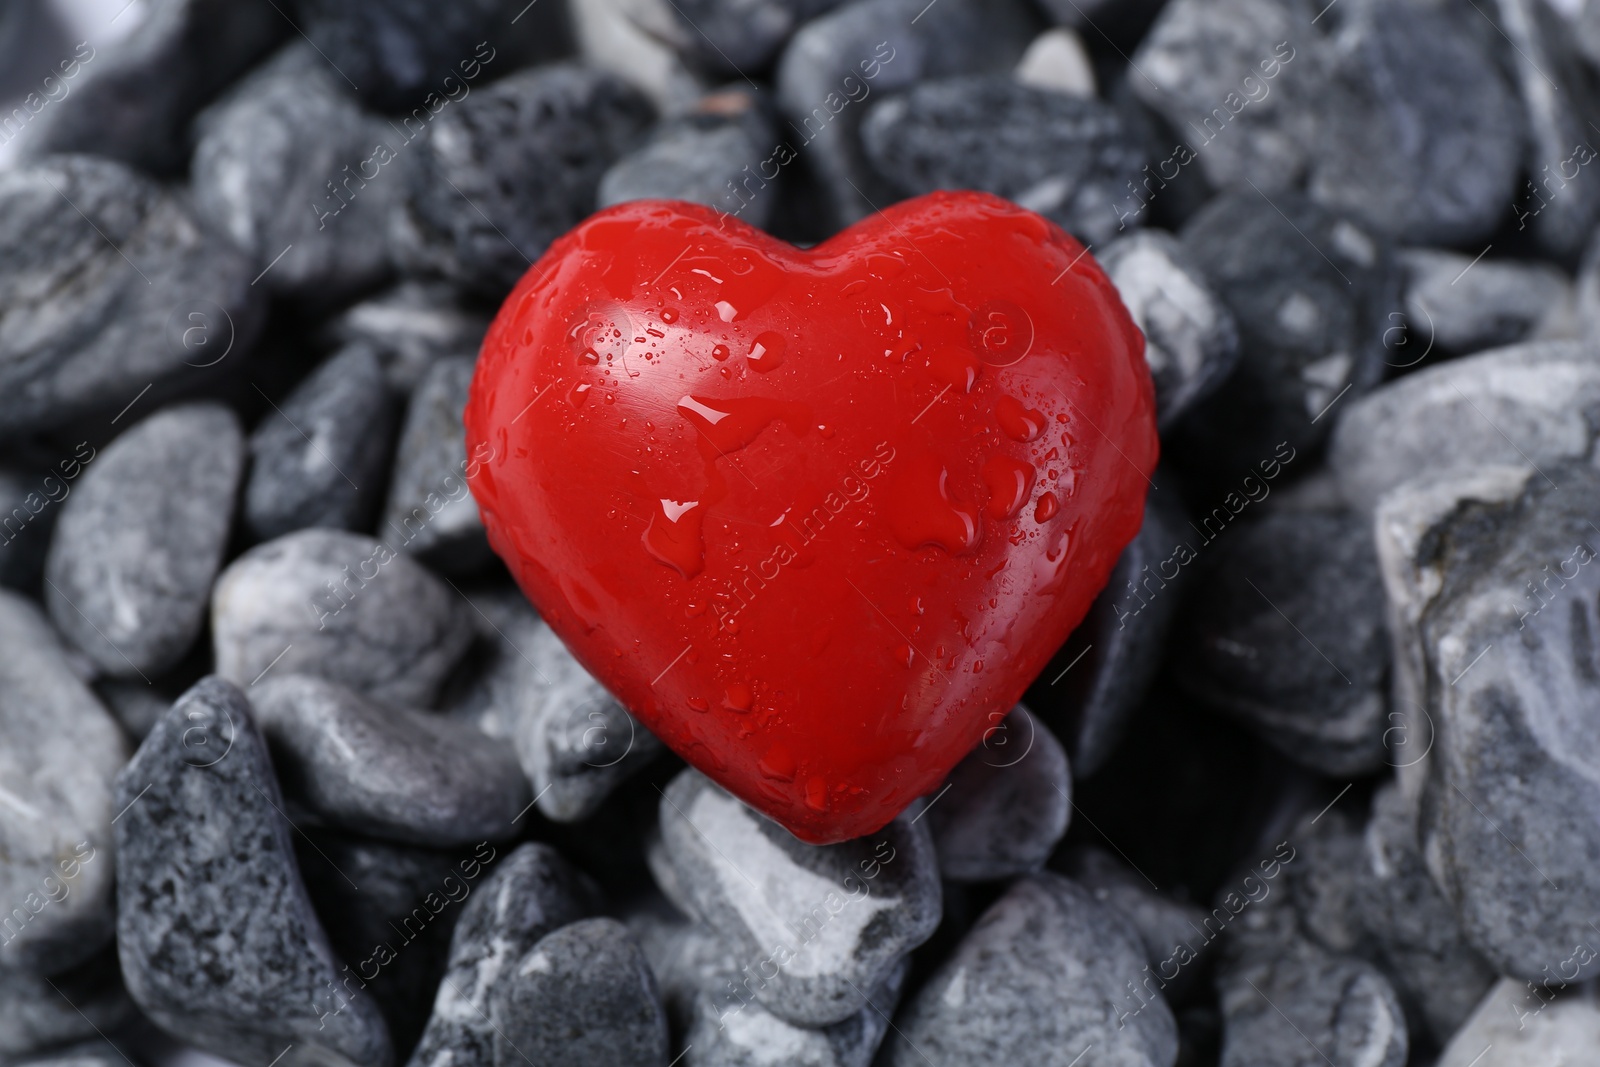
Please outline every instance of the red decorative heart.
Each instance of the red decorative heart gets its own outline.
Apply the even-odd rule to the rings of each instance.
[[[1141,521],[1144,492],[1157,455],[1153,394],[1140,335],[1105,275],[1074,239],[1040,216],[988,195],[941,192],[899,204],[806,252],[710,210],[679,202],[641,201],[599,212],[552,246],[503,304],[483,347],[466,414],[473,487],[492,544],[545,618],[581,662],[675,752],[807,842],[829,843],[873,832],[941,779],[1011,707],[1084,614]]]

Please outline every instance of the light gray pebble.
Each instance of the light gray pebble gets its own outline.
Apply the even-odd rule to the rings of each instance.
[[[136,424],[112,442],[83,475],[76,492],[65,500],[47,561],[45,601],[55,625],[107,674],[144,680],[169,669],[186,655],[202,629],[211,586],[223,559],[244,464],[244,438],[236,416],[220,404],[205,402],[167,408]]]
[[[218,674],[247,687],[268,671],[309,674],[343,684],[376,701],[426,707],[472,638],[469,609],[449,586],[385,542],[342,531],[313,529],[294,532],[241,554],[218,578],[212,598],[212,628]]]
[[[344,310],[321,328],[319,335],[329,349],[342,349],[357,342],[369,343],[378,356],[391,387],[406,394],[415,388],[429,367],[441,357],[476,354],[490,321],[487,312],[465,303],[453,285],[410,278]]]
[[[674,0],[673,7],[683,30],[681,37],[689,46],[683,50],[700,65],[730,76],[764,67],[776,54],[783,44],[799,27],[839,5],[842,0]]]
[[[1390,344],[1390,363],[1404,369],[1425,358],[1430,344],[1447,353],[1466,354],[1519,342],[1575,336],[1575,286],[1559,269],[1543,262],[1485,259],[1474,263],[1470,254],[1431,249],[1407,249],[1399,254],[1406,276],[1405,314],[1408,331],[1405,350]]]
[[[1583,1064],[1600,1044],[1600,990],[1593,987],[1550,994],[1531,991],[1524,982],[1504,977],[1486,994],[1469,1020],[1457,1031],[1433,1067],[1549,1067]]]
[[[405,551],[454,572],[475,570],[493,558],[467,477],[477,469],[468,460],[463,416],[476,359],[448,356],[433,363],[423,375],[409,403],[399,436],[391,482],[379,534]]]

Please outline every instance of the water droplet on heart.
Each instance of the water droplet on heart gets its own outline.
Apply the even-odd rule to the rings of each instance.
[[[730,350],[727,345],[722,344],[718,344],[713,347],[712,352],[713,358],[720,362],[728,359],[731,354]]]
[[[1067,563],[1069,558],[1070,531],[1062,531],[1053,541],[1043,557],[1036,558],[1034,564],[1035,576],[1037,583],[1035,590],[1036,594],[1045,595],[1059,591],[1063,587],[1068,571]]]
[[[826,812],[828,805],[828,788],[826,780],[819,776],[813,776],[807,779],[805,787],[805,802],[808,808],[819,813]]]
[[[679,316],[678,310],[672,308],[664,308],[661,313],[661,318],[663,322],[670,325],[676,322]]]
[[[709,704],[705,699],[698,697],[691,697],[686,701],[691,710],[698,712],[707,712],[709,709]]]
[[[715,302],[715,307],[721,320],[725,322],[731,322],[737,317],[738,311],[729,301],[723,300]]]
[[[529,326],[524,332],[522,341],[524,346],[532,346],[535,339],[534,330]]]
[[[1045,523],[1059,512],[1059,502],[1057,498],[1052,492],[1046,491],[1038,499],[1034,512],[1034,518],[1037,523]]]
[[[747,359],[752,368],[761,372],[770,372],[782,363],[786,344],[784,336],[772,331],[766,331],[756,337],[748,354]]]
[[[697,617],[703,615],[706,609],[705,601],[691,600],[685,604],[685,614],[689,617]]]
[[[1036,472],[1031,465],[1007,456],[996,455],[991,457],[984,463],[981,473],[991,497],[984,511],[990,518],[999,521],[1011,518],[1018,513],[1031,494]]]
[[[787,782],[793,780],[798,769],[795,758],[788,748],[780,742],[770,747],[765,754],[758,762],[758,770],[764,775],[773,780]]]
[[[1043,430],[1046,420],[1042,413],[1035,409],[1026,408],[1021,402],[1010,396],[1001,396],[996,406],[996,419],[1003,432],[1013,439],[1022,442],[1030,442],[1036,439]]]
[[[908,644],[901,644],[895,651],[895,660],[908,668],[913,667],[915,660],[915,650]]]
[[[648,552],[659,561],[675,568],[686,579],[693,578],[704,567],[703,512],[699,501],[678,502],[663,498],[659,503],[660,510],[653,514],[650,522],[643,535],[643,542]]]
[[[569,401],[575,407],[581,407],[587,398],[588,394],[592,387],[589,383],[576,383],[569,393]]]
[[[939,348],[930,353],[927,359],[927,368],[939,381],[964,393],[970,393],[979,376],[980,364],[971,354],[952,348]]]
[[[599,354],[591,348],[584,348],[579,355],[580,362],[591,365],[599,364]]]
[[[909,602],[909,609],[913,615],[920,616],[924,614],[925,610],[923,599],[919,596],[913,596]]]
[[[749,713],[753,704],[753,694],[750,686],[743,683],[732,683],[726,689],[722,706],[727,710],[739,713]]]
[[[889,516],[891,529],[898,540],[906,547],[913,550],[931,544],[955,554],[966,553],[977,546],[982,531],[976,513],[958,505],[950,498],[948,488],[948,471],[934,455],[925,454],[911,458],[889,491]]]
[[[775,419],[784,418],[802,432],[810,423],[803,406],[758,398],[711,399],[687,395],[678,400],[677,411],[698,430],[717,452],[723,455],[747,447]]]

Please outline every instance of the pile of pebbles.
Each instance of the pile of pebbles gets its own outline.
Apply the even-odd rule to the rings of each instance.
[[[146,1067],[218,1057],[247,1067],[504,1067],[561,1065],[1550,1067],[1600,1057],[1600,530],[1600,127],[1600,2],[1465,0],[137,0],[116,46],[75,47],[34,3],[7,5],[0,28],[7,91],[0,201],[0,1066]],[[1049,216],[1093,247],[1146,333],[1165,449],[1142,529],[1088,618],[1003,724],[933,793],[871,837],[823,848],[802,844],[663,750],[568,654],[491,557],[468,488],[461,406],[488,316],[545,245],[597,207],[643,196],[699,200],[798,243],[814,242],[898,199],[947,186],[991,190]]]

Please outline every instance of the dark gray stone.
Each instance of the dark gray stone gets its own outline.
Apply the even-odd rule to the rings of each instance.
[[[1216,389],[1236,365],[1239,353],[1238,331],[1231,312],[1212,290],[1198,267],[1175,237],[1163,231],[1147,230],[1125,235],[1103,249],[1097,257],[1145,338],[1145,356],[1156,390],[1158,424],[1167,430],[1199,400]]]
[[[776,70],[777,99],[795,137],[786,142],[823,185],[833,229],[852,223],[894,200],[892,187],[869,164],[858,136],[867,101],[875,94],[898,92],[926,80],[972,73],[1007,73],[1015,66],[1038,28],[1033,11],[1015,0],[942,0],[931,7],[923,0],[855,0],[805,24],[784,48]]]
[[[190,119],[221,89],[292,32],[292,26],[269,0],[156,0],[145,8],[142,19],[129,35],[100,54],[85,44],[75,54],[84,62],[67,95],[40,112],[39,127],[29,137],[25,147],[32,156],[80,152],[115,159],[164,177],[182,173],[188,159]]]
[[[1144,1001],[1131,988],[1141,981],[1145,952],[1137,934],[1124,917],[1069,880],[1043,872],[1019,880],[982,917],[908,1005],[885,1043],[885,1067],[927,1064],[938,1067],[984,1063],[1012,1063],[1059,1067],[1087,1060],[1123,1067],[1173,1067],[1178,1053],[1177,1025],[1159,993]]]
[[[495,1028],[491,1020],[492,1001],[499,986],[510,981],[511,970],[547,933],[592,914],[597,904],[595,888],[550,846],[527,842],[505,857],[464,906],[452,938],[448,971],[440,986],[425,1033],[409,1062],[410,1067],[459,1067],[465,1063],[485,1067],[494,1063]]]
[[[1281,509],[1235,529],[1217,545],[1210,569],[1196,590],[1176,645],[1178,678],[1195,695],[1239,718],[1264,740],[1296,761],[1334,777],[1369,773],[1384,765],[1389,653],[1384,593],[1368,517],[1354,512],[1296,511]]]
[[[126,744],[115,723],[76,674],[57,636],[34,603],[10,591],[0,591],[0,738],[0,806],[6,811],[0,829],[0,974],[10,969],[46,974],[61,972],[88,958],[106,944],[113,932],[112,780],[127,758]]]
[[[82,463],[68,458],[59,476],[53,469],[38,470],[32,464],[0,465],[0,586],[24,590],[36,588],[42,571],[52,531],[60,511],[58,503],[71,493],[73,479],[64,477],[66,469],[81,473]],[[95,455],[93,448],[85,442],[80,446],[79,454]]]
[[[390,266],[384,227],[404,188],[393,131],[388,124],[363,114],[345,82],[309,44],[296,40],[247,77],[196,120],[197,143],[190,171],[196,209],[254,259],[262,285],[279,294],[323,299],[381,281]]]
[[[640,94],[612,76],[570,63],[522,71],[484,88],[439,114],[430,125],[427,139],[416,142],[407,203],[396,214],[392,231],[399,264],[410,270],[442,275],[499,300],[552,242],[593,210],[596,185],[607,167],[632,146],[651,120],[651,107]]]
[[[1316,446],[1331,427],[1330,404],[1348,404],[1380,381],[1385,365],[1384,330],[1393,323],[1385,317],[1400,308],[1399,279],[1390,249],[1380,239],[1290,193],[1279,193],[1270,200],[1253,191],[1217,197],[1183,228],[1182,243],[1236,319],[1242,344],[1239,364],[1216,393],[1195,407],[1186,421],[1183,442],[1219,469],[1250,469],[1284,443],[1295,450]]]
[[[871,107],[860,133],[871,164],[903,194],[916,195],[943,189],[973,189],[994,193],[1048,217],[1088,244],[1109,241],[1124,224],[1114,205],[1125,197],[1124,187],[1137,178],[1144,161],[1141,144],[1116,110],[1103,102],[1024,85],[1007,73],[927,81]]]
[[[757,228],[765,227],[777,199],[777,188],[765,172],[779,137],[760,100],[750,91],[731,87],[702,97],[688,113],[670,118],[657,125],[643,145],[627,153],[608,169],[599,184],[598,208],[638,199],[663,198],[697,203],[730,214]]]
[[[248,687],[266,671],[307,674],[343,684],[372,699],[408,706],[427,706],[472,637],[467,607],[455,592],[419,564],[383,542],[341,531],[313,529],[293,533],[253,548],[234,561],[217,580],[212,599],[212,629],[217,673]]]
[[[455,288],[447,283],[407,280],[349,308],[330,321],[320,332],[328,348],[339,349],[361,342],[369,344],[378,355],[390,383],[395,390],[410,393],[435,361],[445,356],[476,355],[490,320],[485,311],[464,304]]]
[[[1426,358],[1431,345],[1447,353],[1467,354],[1524,341],[1566,336],[1576,328],[1574,286],[1559,269],[1542,262],[1487,259],[1474,263],[1472,255],[1432,249],[1409,249],[1399,255],[1406,275],[1405,320],[1409,331],[1405,350],[1390,344],[1389,364],[1405,369]]]
[[[841,0],[673,0],[674,11],[684,30],[682,37],[688,44],[687,51],[699,65],[726,75],[738,75],[763,68],[777,53],[784,43],[800,26],[838,6]]]
[[[133,742],[141,741],[171,706],[173,699],[169,693],[150,684],[136,679],[103,678],[95,681],[93,688],[96,695]]]
[[[65,501],[46,564],[45,601],[54,624],[103,671],[113,676],[142,679],[166,671],[181,660],[201,633],[212,582],[222,562],[244,464],[244,439],[237,418],[224,406],[208,402],[169,407],[127,429],[85,472],[74,493]]]
[[[469,467],[463,416],[476,360],[471,357],[450,357],[435,361],[425,372],[411,398],[399,436],[393,472],[379,532],[404,552],[422,557],[444,569],[457,572],[474,570],[493,559],[476,504],[465,477],[476,467]]]
[[[250,689],[258,723],[271,748],[285,794],[337,828],[409,844],[446,847],[515,836],[515,821],[531,801],[528,783],[511,752],[468,725],[443,716],[397,707],[382,707],[337,684],[305,675],[274,673]]]
[[[765,1009],[796,1025],[816,1027],[842,1022],[864,1008],[868,991],[878,985],[901,958],[931,935],[940,920],[942,900],[935,855],[927,829],[904,814],[877,834],[836,845],[810,846],[738,801],[696,771],[686,769],[664,792],[660,809],[663,842],[684,898],[738,959],[761,971],[766,960],[777,965],[777,974],[754,994]]]
[[[1019,703],[1004,719],[995,718],[981,743],[953,769],[946,783],[948,790],[936,793],[925,810],[943,878],[952,881],[987,881],[1013,877],[1041,869],[1067,828],[1071,814],[1071,779],[1065,751],[1048,728]]]
[[[366,528],[382,492],[398,411],[378,356],[369,345],[355,344],[325,361],[259,422],[250,437],[251,467],[244,494],[244,520],[256,537],[267,540],[305,527],[322,527],[355,530]]]
[[[622,924],[611,918],[580,919],[549,934],[509,967],[505,980],[496,985],[490,999],[490,1016],[495,1026],[494,1063],[499,1067],[531,1062],[552,1067],[665,1067],[669,1056],[667,1022],[654,978],[640,948]]]
[[[12,1064],[72,1043],[92,1040],[98,1031],[113,1031],[130,1021],[135,1011],[124,989],[113,958],[109,953],[92,959],[73,970],[47,978],[9,969],[0,969],[0,1062]]]
[[[442,713],[469,723],[488,736],[509,744],[523,719],[532,694],[547,683],[527,653],[546,626],[521,590],[510,584],[463,590],[470,607],[469,617],[476,630],[476,639],[440,697]]]
[[[142,402],[198,385],[222,371],[205,371],[230,355],[236,363],[252,342],[263,311],[264,292],[249,285],[256,273],[249,258],[200,223],[179,196],[113,161],[73,155],[0,172],[0,303],[7,308],[0,338],[0,437],[60,424],[92,411],[106,411],[109,421],[153,384],[156,391]]]
[[[190,689],[158,724],[117,779],[117,805],[124,811],[116,825],[119,954],[128,991],[143,1012],[166,1031],[196,1047],[248,1067],[282,1064],[384,1067],[392,1060],[389,1039],[379,1010],[357,984],[346,980],[302,885],[265,742],[255,728],[248,702],[239,690],[213,675]]]

